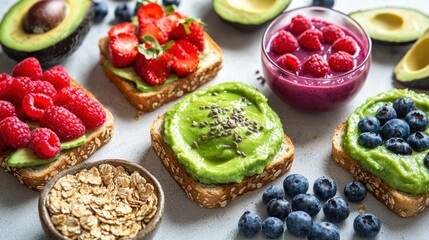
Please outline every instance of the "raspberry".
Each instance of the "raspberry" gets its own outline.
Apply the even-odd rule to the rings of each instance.
[[[335,71],[348,71],[353,69],[355,65],[355,60],[352,55],[346,52],[340,51],[333,54],[328,58],[328,62],[330,66],[331,69]]]
[[[24,96],[28,94],[33,92],[34,88],[35,87],[31,84],[32,80],[28,77],[17,77],[12,80],[8,89],[10,95],[8,96],[12,99],[9,100],[16,105],[20,105]]]
[[[0,74],[0,82],[6,81],[8,80],[12,80],[13,78],[13,77],[5,73],[1,73],[3,74]]]
[[[41,79],[42,75],[42,69],[39,62],[36,58],[32,57],[30,57],[25,59],[16,65],[15,66],[13,70],[12,76],[14,77],[23,76],[32,78],[33,80],[37,80]]]
[[[317,54],[313,54],[305,60],[304,64],[304,68],[308,71],[314,75],[318,77],[322,77],[327,75],[330,71],[329,65],[328,63],[321,55]]]
[[[32,84],[34,89],[33,90],[34,93],[41,93],[46,95],[52,98],[54,98],[55,95],[57,91],[56,90],[53,85],[50,82],[39,80],[35,81],[32,81],[31,84]]]
[[[43,74],[42,79],[43,80],[51,83],[57,91],[65,87],[69,87],[70,85],[70,80],[69,76],[67,72],[62,66],[58,65],[49,69]]]
[[[30,135],[30,129],[28,125],[20,120],[16,116],[12,116],[4,119],[0,122],[0,131],[1,137],[5,145],[15,148],[23,148],[27,147],[29,141]]]
[[[352,38],[348,36],[344,37],[343,37],[337,40],[333,43],[332,48],[337,51],[343,51],[353,55],[354,54],[356,53],[357,49],[357,45],[356,41]]]
[[[290,31],[296,34],[300,34],[307,30],[312,28],[313,26],[313,25],[309,19],[299,14],[298,15],[292,18],[291,20],[290,27]]]
[[[62,107],[56,106],[51,106],[46,109],[40,121],[40,126],[48,128],[55,132],[61,141],[68,141],[76,138],[83,135],[85,132],[85,127],[80,119],[76,115],[72,113],[68,110]]]
[[[345,36],[345,33],[338,27],[334,25],[328,25],[322,29],[322,31],[324,39],[325,42],[331,44],[336,41],[336,40]]]
[[[65,88],[58,92],[55,100],[55,104],[63,107],[67,109],[71,112],[75,114],[85,125],[86,129],[91,130],[102,125],[106,119],[106,114],[103,107],[100,103],[93,99],[88,96],[82,89],[76,88]]]
[[[51,130],[47,128],[37,128],[31,132],[29,143],[29,146],[39,158],[44,159],[48,159],[52,158],[57,155],[60,151],[60,141],[57,135]]]
[[[322,46],[321,41],[323,41],[323,35],[321,31],[317,29],[309,29],[304,32],[299,36],[298,41],[299,45],[304,48],[308,50],[315,51],[321,50]]]
[[[292,53],[293,52],[298,48],[298,43],[295,37],[289,32],[282,30],[273,38],[273,39],[271,43],[271,47],[274,52],[278,54]]]
[[[15,106],[11,103],[7,101],[0,100],[0,121],[7,117],[14,116],[16,116]]]
[[[286,54],[277,59],[277,63],[281,68],[295,72],[299,71],[301,67],[301,65],[300,60],[294,55],[289,53],[287,54]]]
[[[13,97],[11,93],[10,88],[11,83],[14,79],[13,78],[11,79],[5,80],[0,82],[0,100],[4,100],[9,101],[13,99]]]
[[[48,96],[44,94],[38,93],[30,93],[25,96],[22,101],[22,108],[24,113],[30,118],[34,120],[39,120],[42,116],[46,108],[47,108],[53,105],[53,100]]]

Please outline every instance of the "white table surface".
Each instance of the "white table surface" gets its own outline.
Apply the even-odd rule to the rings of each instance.
[[[261,200],[262,193],[267,187],[260,189],[229,203],[225,208],[213,209],[204,209],[188,199],[158,159],[150,145],[149,126],[156,117],[166,111],[174,102],[165,105],[151,113],[144,114],[139,121],[134,119],[136,111],[112,84],[107,81],[99,63],[98,39],[106,34],[114,17],[114,8],[116,4],[126,2],[130,4],[134,1],[107,1],[109,5],[109,13],[104,22],[93,26],[80,48],[62,63],[72,77],[89,90],[112,112],[115,118],[115,135],[108,144],[93,155],[88,161],[92,161],[110,158],[120,158],[140,164],[150,171],[162,184],[166,198],[164,216],[154,239],[244,239],[238,235],[237,226],[238,220],[245,210],[254,211],[265,218],[266,212]],[[262,85],[256,79],[255,70],[261,70],[260,55],[260,43],[263,30],[251,33],[240,32],[223,23],[215,14],[209,0],[183,0],[179,10],[190,16],[200,18],[205,22],[209,33],[221,47],[224,53],[223,68],[217,77],[206,86],[228,81],[241,81],[256,87],[269,99],[269,103],[281,118],[285,131],[293,140],[296,150],[294,163],[289,173],[272,183],[281,187],[285,176],[290,173],[299,173],[305,175],[312,185],[315,179],[323,175],[329,176],[335,179],[339,189],[338,194],[344,197],[342,190],[345,184],[351,180],[351,176],[335,163],[331,157],[331,137],[336,126],[347,118],[354,108],[367,98],[385,90],[404,87],[392,80],[392,70],[409,46],[396,47],[379,45],[373,45],[373,61],[369,75],[365,85],[357,97],[345,107],[328,113],[306,113],[291,108],[282,103],[272,92],[267,85]],[[37,206],[39,193],[20,185],[14,177],[7,173],[0,171],[0,239],[46,239],[39,220]],[[383,225],[377,239],[427,239],[428,233],[429,212],[424,212],[412,218],[404,219],[393,213],[369,194],[363,202],[366,210],[379,216]],[[397,0],[393,1],[371,0],[350,1],[337,0],[334,8],[346,13],[357,10],[390,5],[413,7],[429,14],[429,1],[419,0]],[[350,204],[351,214],[347,220],[339,224],[342,239],[354,239],[353,220],[358,214],[357,204]],[[10,73],[15,63],[0,50],[0,72]],[[2,0],[0,4],[0,17],[4,14],[15,1],[9,0]],[[311,4],[309,0],[293,0],[288,9]],[[324,219],[322,211],[313,219],[317,222]],[[286,232],[282,239],[296,239]],[[260,232],[254,239],[265,239]]]

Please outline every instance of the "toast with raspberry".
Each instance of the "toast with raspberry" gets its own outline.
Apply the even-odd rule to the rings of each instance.
[[[124,23],[113,26],[109,31],[108,36],[99,39],[100,61],[107,77],[121,92],[132,105],[141,112],[147,112],[152,111],[164,104],[180,97],[186,93],[193,91],[201,85],[215,77],[222,66],[222,51],[210,36],[204,31],[198,20],[189,18],[177,12],[169,12],[156,3],[149,3],[140,8],[137,13],[138,25],[131,23]],[[116,67],[119,71],[123,68],[133,69],[132,75],[140,77],[142,82],[153,88],[147,91],[140,91],[135,83],[115,74],[111,67]],[[175,80],[168,82],[170,76],[176,76]]]
[[[85,160],[111,139],[114,129],[114,119],[111,113],[100,104],[90,92],[86,90],[75,81],[71,79],[62,67],[57,66],[48,70],[43,74],[37,59],[31,58],[23,61],[16,66],[12,76],[2,74],[0,86],[0,166],[7,172],[11,173],[23,184],[34,190],[42,191],[46,182],[63,170],[71,167]],[[11,156],[21,150],[31,152],[31,157],[24,155],[17,161],[12,163]],[[61,148],[61,144],[81,138],[85,139],[76,144],[70,145],[66,148]],[[33,155],[38,163],[34,163]]]

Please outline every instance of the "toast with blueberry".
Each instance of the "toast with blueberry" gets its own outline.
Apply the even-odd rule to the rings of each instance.
[[[109,31],[108,36],[99,39],[100,62],[108,79],[112,82],[135,108],[142,112],[152,111],[164,104],[195,90],[201,85],[214,78],[222,66],[222,52],[220,48],[208,34],[203,30],[202,26],[198,20],[189,18],[177,12],[167,12],[159,5],[155,3],[149,3],[140,8],[137,13],[137,26],[132,23],[123,23],[113,26]]]
[[[23,184],[34,190],[41,191],[50,179],[63,170],[80,163],[88,158],[111,139],[114,128],[114,120],[112,114],[97,101],[93,95],[68,76],[67,72],[60,66],[56,66],[48,70],[43,74],[38,61],[32,57],[21,62],[14,68],[13,77],[6,74],[0,75],[3,79],[0,89],[0,166],[6,171],[13,175]]]
[[[391,210],[402,217],[411,217],[425,210],[429,203],[429,193],[427,189],[427,177],[429,173],[428,165],[429,138],[427,134],[428,130],[427,111],[428,95],[415,93],[409,90],[392,90],[369,99],[352,113],[348,120],[337,127],[332,140],[332,158],[352,175],[355,179],[364,182],[368,191]]]

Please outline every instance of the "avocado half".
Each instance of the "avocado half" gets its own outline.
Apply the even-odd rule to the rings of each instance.
[[[425,89],[429,89],[429,31],[428,31],[416,41],[394,68],[394,75],[397,81],[401,83],[406,86],[417,88]]]
[[[356,20],[365,30],[375,42],[394,44],[407,44],[416,41],[429,27],[429,16],[421,12],[411,8],[393,7],[385,7],[381,8],[377,8],[353,12],[348,15]]]
[[[44,68],[52,66],[57,64],[76,50],[81,44],[88,32],[94,15],[94,5],[93,1],[87,0],[65,0],[68,5],[68,13],[64,20],[57,26],[47,32],[40,34],[30,34],[25,31],[23,26],[24,18],[29,9],[38,1],[36,0],[21,0],[11,7],[4,16],[0,24],[0,43],[3,50],[8,56],[19,62],[28,57],[36,57]]]
[[[213,0],[213,7],[216,14],[224,21],[230,25],[240,30],[247,31],[254,31],[260,29],[264,24],[273,19],[285,10],[290,4],[291,0]]]

